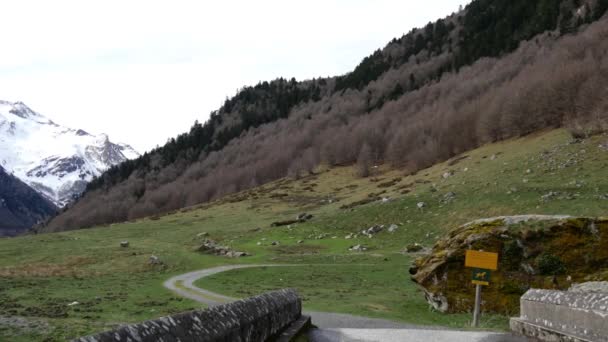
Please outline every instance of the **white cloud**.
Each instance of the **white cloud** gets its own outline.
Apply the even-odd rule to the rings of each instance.
[[[382,0],[236,1],[83,1],[79,0],[31,1],[0,2],[0,32],[4,33],[0,42],[0,99],[20,100],[59,123],[97,133],[106,132],[115,140],[130,143],[139,150],[145,150],[164,143],[169,138],[187,130],[195,120],[204,121],[209,112],[218,108],[226,96],[233,96],[237,88],[281,76],[299,79],[340,74],[350,71],[364,57],[412,28],[452,13],[468,0],[430,0],[423,2]]]

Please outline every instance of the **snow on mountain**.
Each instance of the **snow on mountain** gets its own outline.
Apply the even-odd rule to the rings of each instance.
[[[63,207],[83,191],[90,180],[110,167],[127,159],[135,158],[140,155],[129,145],[112,143],[106,134],[94,135],[84,131],[68,128],[57,124],[31,109],[21,102],[0,101],[0,164],[5,170],[30,186],[59,207]]]

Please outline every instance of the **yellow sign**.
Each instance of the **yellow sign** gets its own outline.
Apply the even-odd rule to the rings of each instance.
[[[496,253],[475,251],[473,250],[467,250],[465,257],[465,267],[480,268],[490,270],[497,270],[498,260],[498,254]]]

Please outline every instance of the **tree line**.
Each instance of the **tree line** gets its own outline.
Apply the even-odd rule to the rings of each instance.
[[[561,1],[559,19],[550,22],[556,25],[553,29],[522,42],[509,54],[480,58],[472,64],[450,69],[443,67],[454,62],[456,45],[429,53],[431,44],[396,67],[392,67],[360,89],[356,86],[337,90],[338,78],[299,82],[281,79],[246,88],[230,99],[203,125],[196,123],[191,131],[172,140],[163,147],[111,170],[93,183],[80,200],[50,223],[48,230],[83,227],[147,216],[211,200],[232,192],[239,191],[286,176],[296,177],[311,172],[321,163],[332,166],[358,163],[363,170],[366,164],[387,162],[408,172],[413,172],[485,143],[527,134],[543,128],[566,126],[583,135],[605,124],[608,72],[606,60],[608,26],[605,19],[587,25],[602,1],[580,2]],[[574,3],[572,20],[581,27],[561,33],[559,25],[565,3]],[[445,19],[446,31],[453,22],[455,29],[462,31],[466,16],[461,13]],[[381,53],[390,56],[399,56],[400,50],[391,42]],[[476,0],[465,11],[471,10],[473,4],[483,4],[489,1]],[[539,6],[547,1],[531,1]]]

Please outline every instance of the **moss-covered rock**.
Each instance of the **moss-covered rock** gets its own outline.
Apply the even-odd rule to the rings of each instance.
[[[428,302],[438,310],[446,312],[466,312],[472,310],[474,299],[474,287],[471,283],[471,271],[464,267],[465,251],[469,249],[500,253],[498,272],[493,270],[490,285],[483,288],[482,309],[487,312],[510,314],[517,313],[519,306],[519,298],[528,288],[549,288],[566,290],[575,282],[608,280],[608,218],[576,218],[564,216],[550,216],[528,215],[519,216],[499,217],[474,221],[452,230],[442,239],[437,242],[429,254],[416,259],[410,270],[413,280],[423,288]]]

